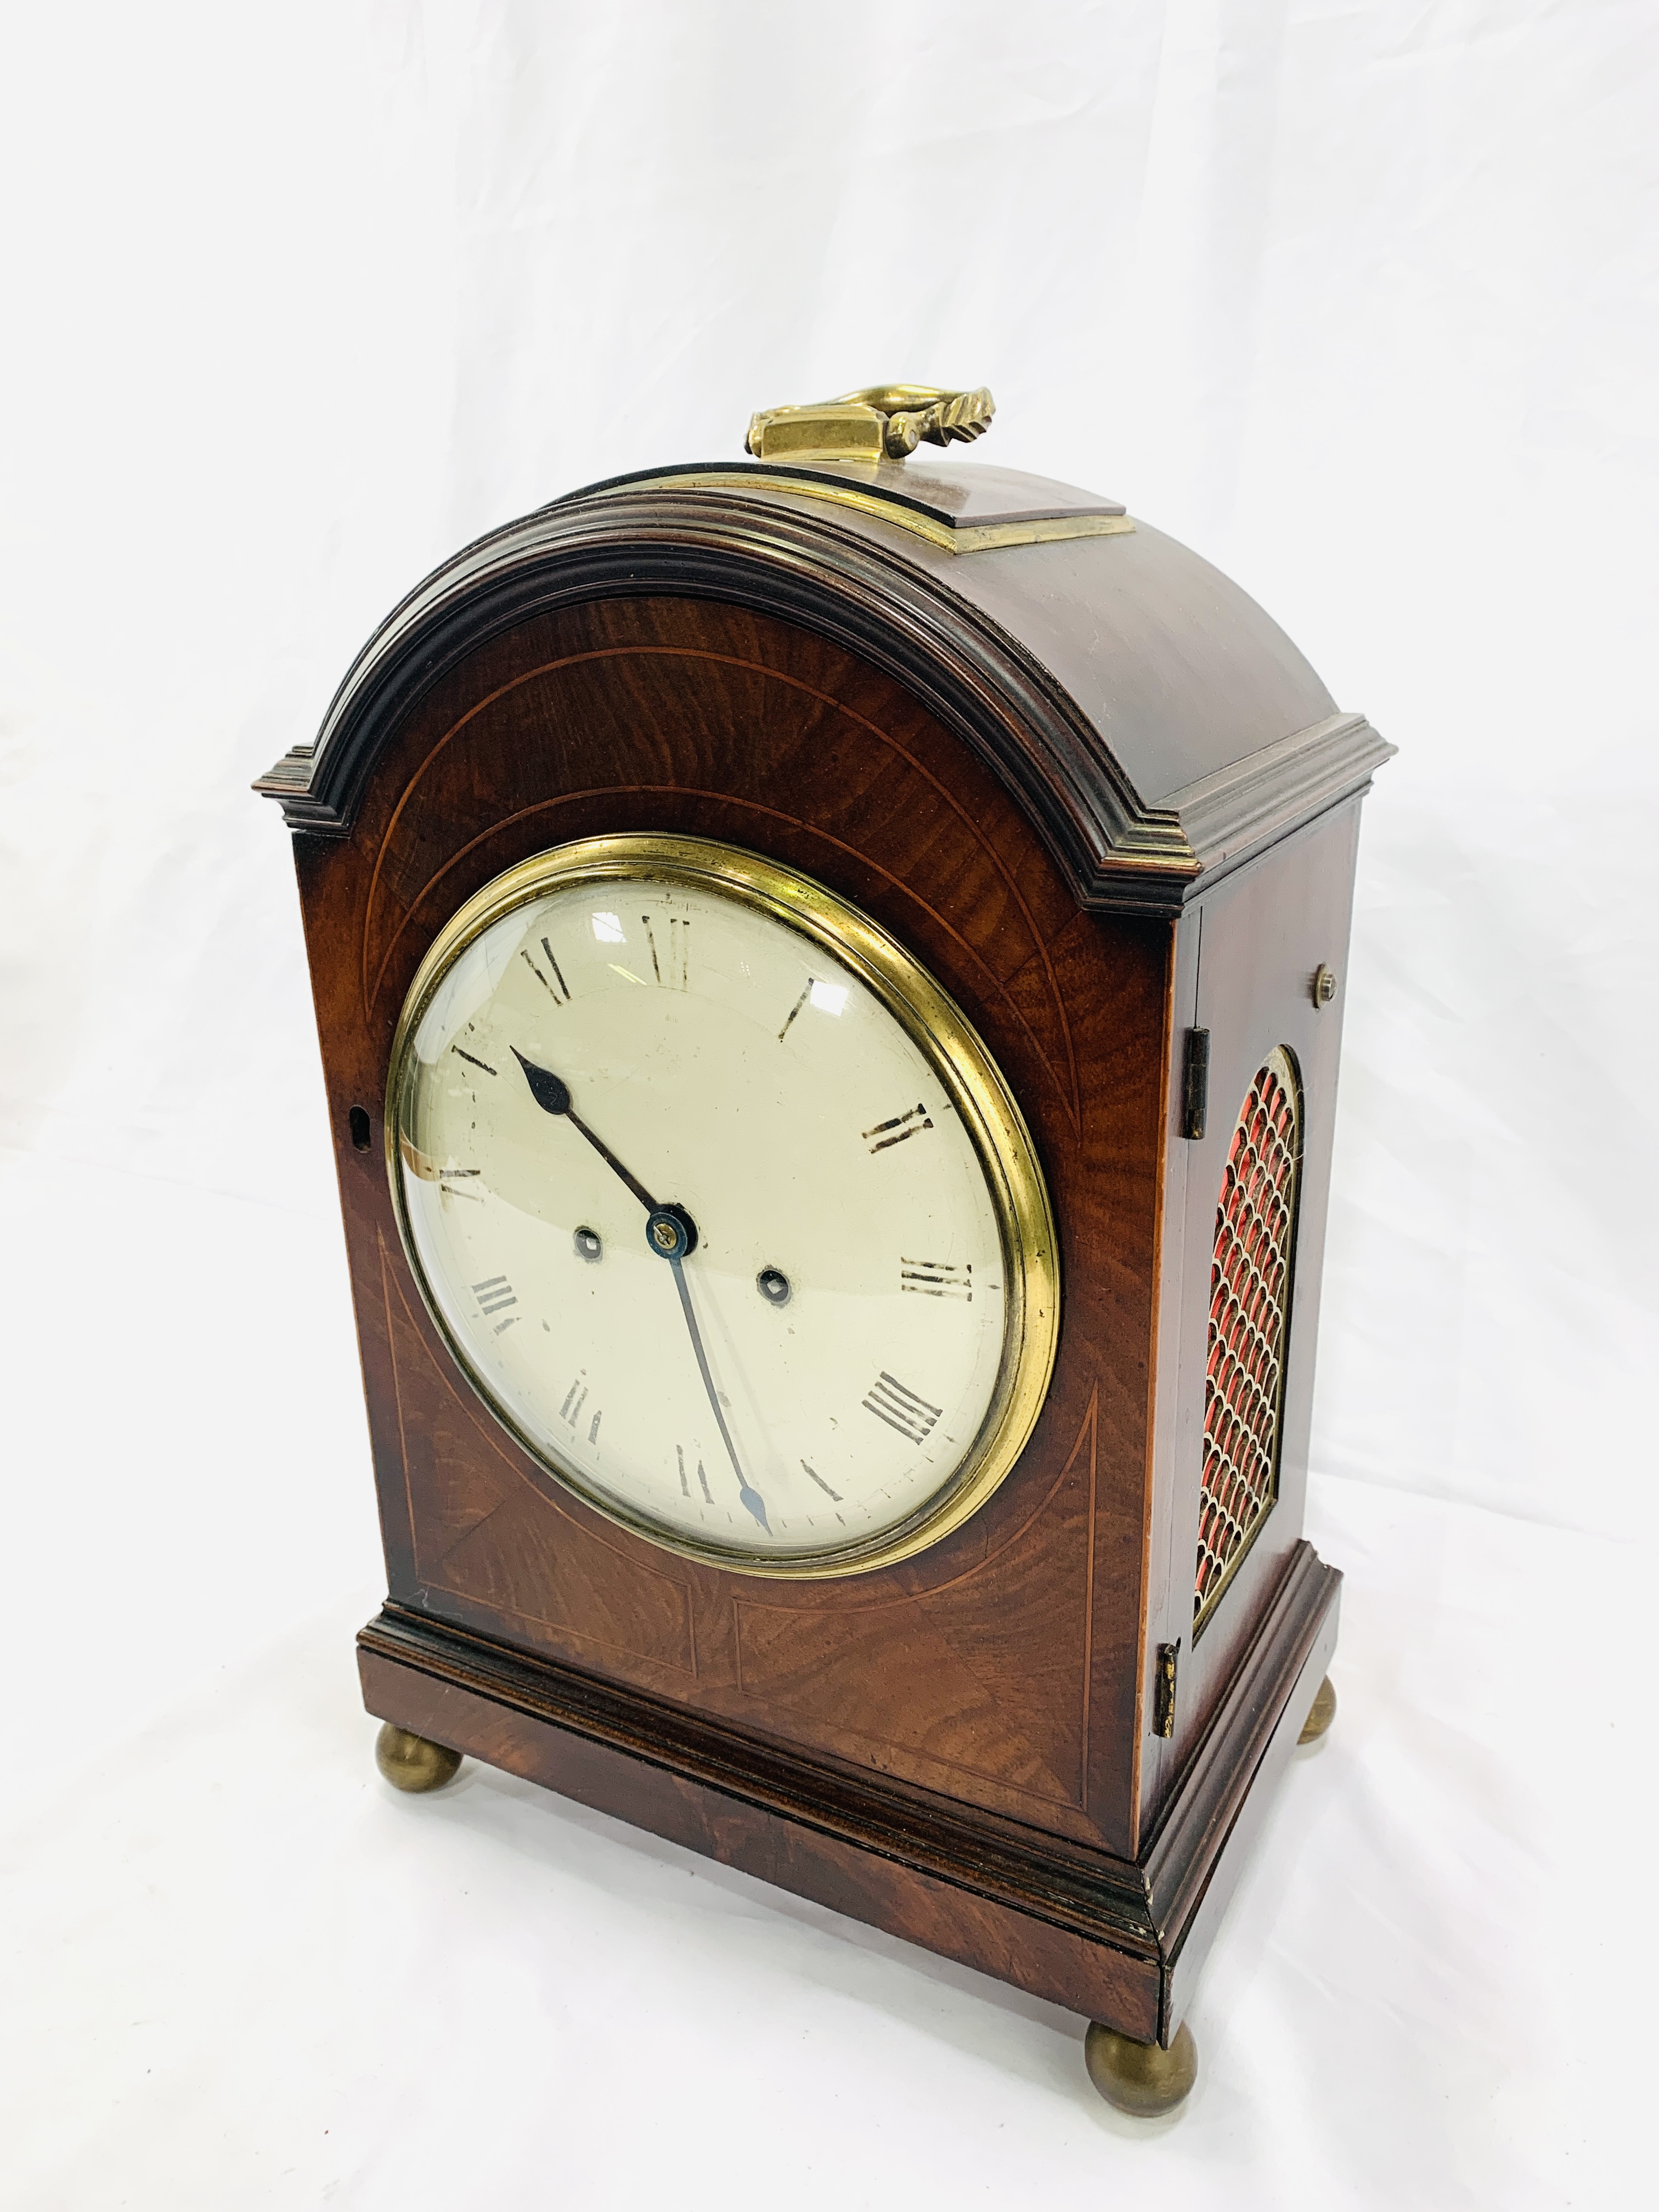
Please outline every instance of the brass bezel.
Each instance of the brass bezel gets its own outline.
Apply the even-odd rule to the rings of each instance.
[[[990,1498],[1019,1459],[1046,1398],[1058,1344],[1060,1291],[1057,1237],[1048,1192],[1026,1122],[1007,1085],[966,1016],[921,965],[873,921],[812,879],[764,857],[714,840],[649,833],[586,838],[532,857],[483,887],[441,929],[416,969],[393,1036],[383,1115],[386,1169],[402,1249],[429,1316],[471,1389],[531,1459],[562,1487],[614,1523],[670,1552],[744,1575],[783,1581],[830,1579],[875,1571],[913,1557],[958,1528]],[[629,1513],[620,1502],[597,1491],[501,1408],[446,1321],[428,1286],[407,1217],[399,1161],[400,1107],[409,1045],[441,979],[457,958],[489,927],[520,906],[578,884],[665,878],[758,908],[826,949],[876,994],[933,1066],[966,1127],[986,1173],[1002,1243],[1006,1304],[1002,1356],[990,1406],[978,1433],[952,1474],[915,1514],[874,1539],[771,1560],[738,1547],[706,1545]]]

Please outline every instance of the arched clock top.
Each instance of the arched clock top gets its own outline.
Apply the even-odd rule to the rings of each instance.
[[[621,477],[577,492],[481,538],[435,571],[384,622],[346,675],[314,744],[294,749],[255,787],[277,799],[294,830],[348,836],[386,744],[416,702],[468,653],[533,616],[595,599],[679,595],[736,603],[823,635],[895,678],[983,758],[1010,791],[1085,908],[1171,913],[1220,871],[1355,791],[1392,750],[1360,714],[1343,714],[1292,642],[1250,598],[1198,556],[1092,493],[982,464],[883,462],[699,464]]]

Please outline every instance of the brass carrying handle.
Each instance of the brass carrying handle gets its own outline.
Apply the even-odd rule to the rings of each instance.
[[[757,459],[811,458],[904,459],[923,441],[940,447],[977,440],[990,425],[995,404],[988,387],[956,391],[916,385],[896,383],[864,388],[827,402],[769,409],[751,416],[744,448]]]

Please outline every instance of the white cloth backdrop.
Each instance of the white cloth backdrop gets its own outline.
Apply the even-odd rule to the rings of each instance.
[[[1652,705],[1659,22],[1650,0],[294,0],[9,4],[0,15],[1,1296],[4,1302],[5,2044],[0,2059],[0,2201],[32,2208],[1029,2205],[1558,2207],[1640,2199],[1633,2128],[1650,2030],[1650,1699],[1636,1675],[1653,1534],[1655,718]],[[1295,1766],[1195,2003],[1204,2075],[1179,2119],[1139,2131],[1093,2099],[1069,2017],[481,1769],[442,1799],[398,1800],[374,1777],[349,1641],[380,1589],[363,1422],[287,836],[247,781],[316,725],[343,666],[384,610],[458,544],[578,483],[653,461],[732,454],[750,408],[896,374],[993,386],[994,457],[1111,492],[1234,574],[1401,750],[1367,803],[1313,1453],[1312,1534],[1348,1575],[1334,1734]]]

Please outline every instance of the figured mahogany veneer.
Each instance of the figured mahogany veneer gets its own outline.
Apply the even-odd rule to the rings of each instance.
[[[1229,767],[1193,783],[1194,816],[1270,840],[1248,865],[1203,879],[1173,810],[1153,817],[1163,871],[1124,842],[1125,896],[1087,887],[1073,849],[955,692],[906,678],[904,653],[857,650],[828,598],[816,613],[793,567],[773,610],[715,594],[708,552],[684,592],[606,573],[604,597],[523,585],[471,633],[435,628],[348,726],[326,803],[298,755],[265,781],[291,816],[337,1153],[390,1583],[386,1610],[360,1639],[364,1693],[371,1711],[1034,1990],[1143,2039],[1170,2039],[1275,1773],[1287,1758],[1334,1644],[1338,1578],[1299,1538],[1339,1020],[1311,1005],[1305,975],[1345,947],[1359,785],[1381,744],[1328,715],[1260,801]],[[798,868],[867,912],[921,961],[966,1011],[1024,1106],[1060,1225],[1061,1334],[1051,1391],[1019,1466],[964,1527],[902,1566],[823,1584],[749,1579],[664,1553],[592,1513],[528,1461],[471,1391],[428,1320],[399,1246],[384,1167],[382,1115],[392,1030],[416,964],[450,914],[509,866],[580,836],[654,830],[717,837]],[[1289,1324],[1279,1498],[1200,1639],[1191,1633],[1209,1255],[1224,1146],[1249,1077],[1275,1044],[1297,1058],[1307,1135],[1297,1235],[1305,1303]],[[1181,1039],[1198,1024],[1213,1033],[1209,1138],[1181,1134]],[[1181,1645],[1174,1733],[1153,1733],[1156,1653]],[[1286,812],[1318,757],[1318,812],[1299,830]],[[1303,664],[1273,680],[1330,707]],[[873,524],[860,560],[893,562]],[[987,629],[986,664],[1016,649]]]
[[[398,733],[349,842],[297,841],[308,935],[332,988],[320,1007],[395,1601],[669,1697],[690,1692],[707,1711],[1133,1856],[1136,1841],[1121,1790],[1101,1785],[1133,1759],[1152,1286],[1170,935],[1166,924],[1082,915],[1006,793],[896,685],[803,630],[704,601],[605,601],[523,625],[463,662]],[[908,945],[966,1008],[1024,1105],[1063,1224],[1063,1334],[1053,1389],[1018,1474],[965,1528],[894,1574],[804,1587],[755,1582],[678,1559],[613,1528],[537,1472],[463,1382],[428,1320],[396,1239],[379,1139],[390,1036],[416,963],[450,912],[506,866],[568,839],[627,829],[702,834],[769,853],[856,902]],[[346,1129],[353,1104],[369,1109],[376,1142],[359,1153]]]

